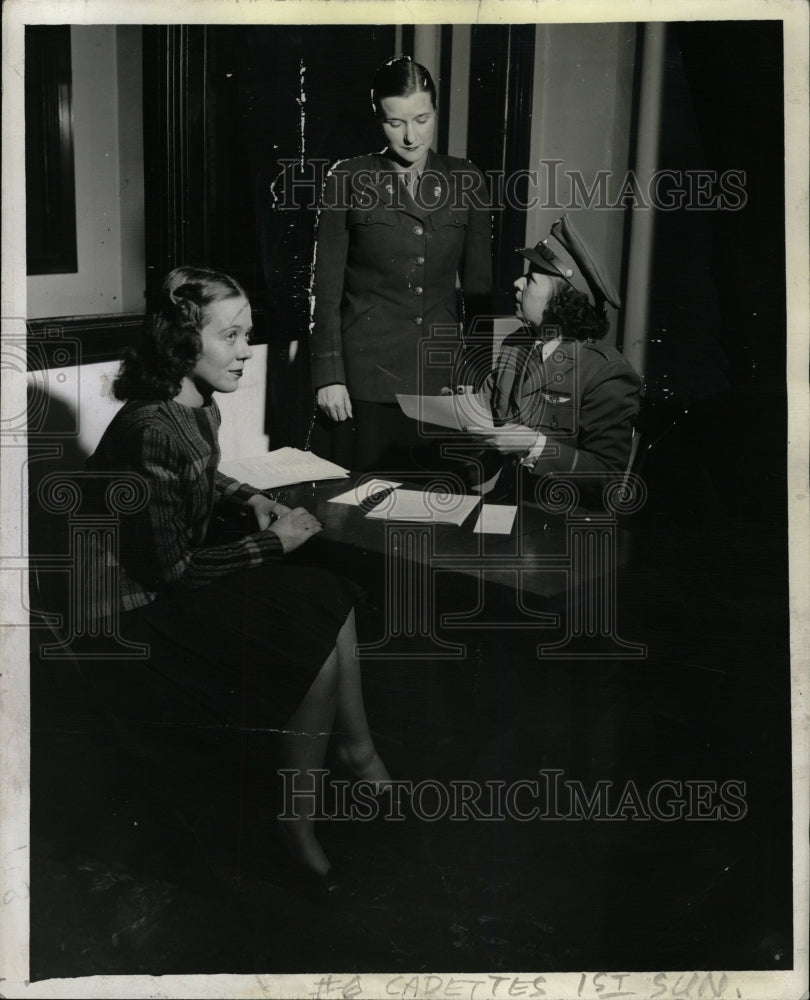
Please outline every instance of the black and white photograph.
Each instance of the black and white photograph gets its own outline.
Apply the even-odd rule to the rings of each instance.
[[[808,53],[810,9],[800,1],[347,3],[340,0],[148,2],[6,0],[3,6],[3,259],[0,520],[0,995],[7,997],[292,997],[313,999],[798,1000],[808,992],[808,426]]]

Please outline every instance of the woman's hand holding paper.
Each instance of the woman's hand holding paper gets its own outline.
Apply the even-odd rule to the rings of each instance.
[[[526,455],[534,446],[538,437],[538,431],[524,425],[515,423],[507,423],[497,427],[488,427],[471,424],[466,425],[464,430],[475,438],[484,447],[496,450],[502,454],[511,454]]]

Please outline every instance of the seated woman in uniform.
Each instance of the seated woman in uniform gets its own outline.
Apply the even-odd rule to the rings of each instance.
[[[504,340],[496,368],[486,379],[495,424],[495,428],[470,427],[466,428],[486,450],[477,455],[476,492],[489,493],[504,469],[513,474],[508,485],[523,499],[532,500],[541,478],[551,474],[574,480],[584,499],[592,501],[606,481],[626,471],[631,452],[634,420],[639,410],[641,378],[619,352],[603,340],[609,328],[606,305],[620,306],[618,293],[566,216],[553,224],[549,236],[534,247],[518,251],[530,262],[529,271],[515,282],[516,314],[523,326]]]
[[[279,730],[284,766],[300,772],[302,787],[315,787],[309,771],[321,767],[333,724],[340,730],[339,757],[355,776],[380,785],[390,779],[370,735],[363,704],[353,609],[355,585],[329,572],[287,564],[284,557],[321,530],[319,522],[303,508],[290,509],[217,471],[219,413],[214,392],[235,392],[251,352],[252,311],[243,289],[231,277],[206,268],[179,267],[166,277],[158,302],[147,318],[141,346],[127,355],[114,386],[115,396],[127,401],[110,423],[87,467],[95,471],[136,473],[148,489],[148,500],[142,510],[121,518],[118,573],[120,630],[126,639],[151,644],[144,671],[203,720],[241,732]],[[331,865],[314,834],[313,824],[304,812],[278,824],[281,841],[294,859],[325,882]],[[221,504],[252,509],[256,530],[225,544],[206,543],[213,511]]]

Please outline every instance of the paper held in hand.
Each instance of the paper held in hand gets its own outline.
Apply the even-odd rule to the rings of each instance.
[[[428,396],[397,394],[397,400],[402,410],[408,417],[422,422],[462,431],[469,426],[489,428],[494,427],[488,393],[481,392],[465,394],[437,396]]]
[[[290,447],[283,447],[256,457],[221,461],[219,465],[219,471],[239,481],[261,489],[284,486],[302,482],[348,477],[349,471],[309,452]]]

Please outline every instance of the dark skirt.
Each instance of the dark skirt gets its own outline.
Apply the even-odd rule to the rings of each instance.
[[[332,421],[319,410],[313,423],[311,445],[315,453],[346,468],[361,472],[374,471],[400,474],[422,466],[423,456],[435,449],[435,438],[421,437],[418,423],[405,415],[397,404],[357,400],[352,399],[353,417],[338,423]]]
[[[172,588],[147,606],[121,615],[122,631],[127,640],[149,644],[149,656],[135,669],[126,671],[128,677],[138,676],[138,691],[132,691],[131,712],[142,718],[157,713],[163,723],[270,733],[283,727],[297,708],[334,647],[336,638],[360,593],[356,585],[329,571],[280,562],[237,572],[198,589]]]

